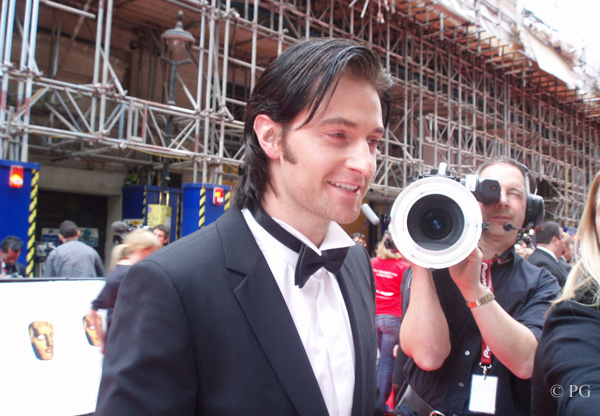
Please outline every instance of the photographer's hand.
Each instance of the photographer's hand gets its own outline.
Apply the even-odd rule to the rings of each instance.
[[[515,320],[501,307],[497,301],[492,301],[471,309],[473,316],[482,336],[495,356],[513,373],[520,378],[526,379],[530,377],[533,369],[533,362],[537,340],[531,330]],[[451,277],[458,287],[467,303],[483,298],[488,290],[481,282],[480,276],[481,272],[482,252],[477,247],[464,261],[450,268]]]
[[[461,262],[453,266],[449,267],[449,271],[452,278],[466,301],[471,301],[480,298],[485,295],[487,290],[481,282],[481,266],[483,255],[481,251],[478,247],[476,247],[467,258]]]

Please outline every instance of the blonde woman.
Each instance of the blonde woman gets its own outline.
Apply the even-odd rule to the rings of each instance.
[[[562,293],[549,311],[536,353],[533,376],[532,415],[588,415],[597,414],[600,404],[600,314],[600,173],[592,182],[590,192],[577,233],[580,257],[570,273]]]
[[[107,309],[107,329],[103,339],[105,344],[112,320],[112,313],[116,300],[119,288],[124,276],[131,266],[156,251],[160,246],[158,239],[149,229],[136,229],[127,234],[122,244],[116,245],[111,253],[111,264],[109,267],[109,271],[106,276],[106,284],[98,296],[92,303],[92,309],[91,314],[93,318],[97,320],[95,312],[99,309]],[[100,324],[95,326],[100,329]]]

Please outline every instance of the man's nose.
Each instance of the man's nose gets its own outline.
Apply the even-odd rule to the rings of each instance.
[[[496,205],[506,205],[508,204],[508,200],[506,192],[503,190],[501,190],[498,200],[496,201]]]
[[[366,140],[359,140],[356,144],[349,149],[349,153],[347,161],[347,165],[350,169],[358,171],[364,176],[370,179],[374,172],[375,168],[375,155],[372,153],[368,143]]]

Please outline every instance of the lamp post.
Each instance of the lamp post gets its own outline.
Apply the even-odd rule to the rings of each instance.
[[[177,74],[178,67],[191,62],[191,47],[195,40],[193,36],[187,31],[183,29],[183,11],[178,11],[178,20],[174,28],[166,30],[161,36],[163,40],[163,47],[161,59],[168,63],[170,67],[170,72],[168,88],[168,105],[175,105],[175,97]],[[167,205],[169,170],[170,161],[168,157],[163,157],[163,162],[161,186],[161,204]],[[172,140],[172,134],[173,114],[168,114],[166,123],[165,138],[166,146],[169,147]],[[182,57],[182,54],[184,59],[177,59]]]

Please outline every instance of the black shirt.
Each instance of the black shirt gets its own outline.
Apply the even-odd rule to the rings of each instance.
[[[477,325],[458,288],[450,277],[448,269],[433,271],[434,280],[442,308],[449,324],[451,351],[444,363],[438,370],[428,372],[421,370],[410,357],[405,365],[404,370],[412,388],[435,409],[442,412],[447,416],[478,414],[469,411],[470,392],[472,375],[483,375],[479,364],[481,357],[482,339]],[[560,290],[555,278],[546,270],[534,266],[515,254],[513,247],[501,256],[504,262],[492,265],[491,272],[494,294],[499,305],[520,323],[527,327],[539,338],[550,301],[554,299]],[[496,398],[496,415],[516,416],[530,414],[530,380],[519,379],[494,357],[488,375],[499,377]]]

